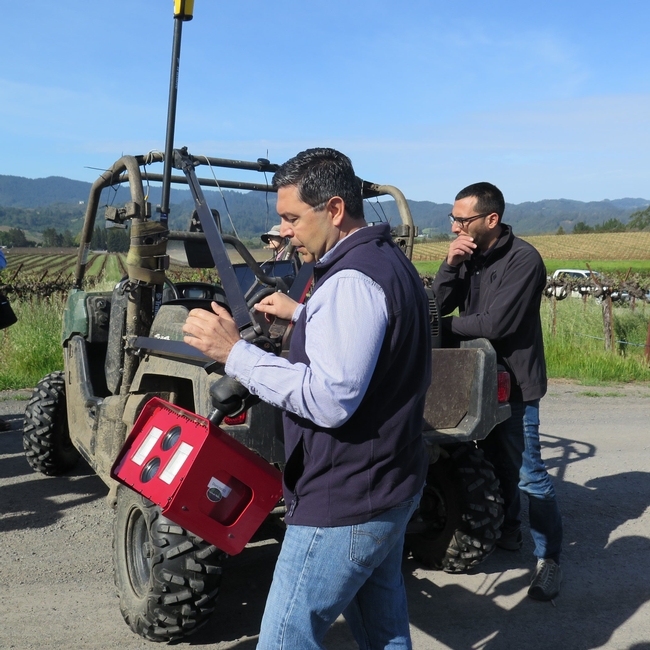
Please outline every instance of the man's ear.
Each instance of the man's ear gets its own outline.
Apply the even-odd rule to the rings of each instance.
[[[341,224],[345,215],[345,202],[341,197],[335,196],[330,198],[326,207],[329,213],[332,220],[333,225],[339,227]]]
[[[488,228],[492,229],[496,228],[499,224],[499,217],[497,213],[492,213],[486,217],[486,220]]]

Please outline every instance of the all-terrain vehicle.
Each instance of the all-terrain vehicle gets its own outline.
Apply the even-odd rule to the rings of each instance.
[[[108,501],[115,509],[113,552],[115,577],[123,616],[134,631],[151,640],[172,640],[195,630],[214,611],[225,553],[163,516],[159,507],[110,478],[112,466],[144,405],[154,396],[206,417],[213,411],[215,398],[226,414],[220,428],[279,468],[284,464],[281,416],[277,409],[263,402],[240,401],[232,407],[229,394],[212,390],[224,373],[223,367],[211,363],[183,342],[182,326],[191,308],[209,306],[212,300],[230,306],[223,283],[171,282],[166,275],[168,241],[181,240],[191,262],[214,265],[198,215],[194,213],[188,231],[170,231],[153,218],[143,190],[143,167],[162,161],[162,154],[122,157],[94,183],[89,197],[73,287],[68,297],[63,326],[64,370],[47,375],[37,386],[25,412],[24,445],[29,465],[48,476],[66,473],[82,456],[109,487]],[[415,557],[427,565],[454,572],[474,567],[493,550],[503,517],[497,479],[474,442],[485,437],[497,423],[510,416],[505,392],[499,398],[499,376],[494,349],[484,338],[463,343],[461,348],[441,348],[435,299],[429,288],[434,376],[427,400],[423,429],[432,462],[422,504],[411,525],[406,544]],[[114,222],[130,221],[131,246],[127,259],[128,275],[110,291],[85,291],[84,274],[102,188],[128,182],[132,200],[122,208],[108,208],[107,218]],[[236,290],[247,297],[248,310],[269,291],[288,291],[304,283],[298,263],[262,269],[240,240],[223,234],[224,242],[234,247],[245,263],[235,266]],[[406,200],[396,187],[363,182],[364,197],[391,195],[397,203],[402,222],[392,230],[406,256],[411,255],[415,231]],[[264,160],[251,163],[183,154],[195,167],[236,168],[270,174],[278,167]],[[289,345],[290,333],[257,332],[266,347],[282,354]],[[273,192],[267,184],[218,181],[219,186]],[[146,170],[147,181],[161,181],[161,175]],[[201,186],[215,187],[215,179],[198,179]],[[187,183],[187,177],[173,176],[174,183]],[[216,213],[214,217],[212,227],[220,227]]]

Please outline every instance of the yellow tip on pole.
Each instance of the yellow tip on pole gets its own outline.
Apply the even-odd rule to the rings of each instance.
[[[179,18],[184,21],[192,20],[193,14],[194,0],[174,0],[174,17]]]

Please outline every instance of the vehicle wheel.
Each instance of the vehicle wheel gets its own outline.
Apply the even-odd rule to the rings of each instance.
[[[120,608],[125,621],[134,632],[149,640],[165,642],[182,638],[195,631],[205,623],[213,611],[221,580],[221,564],[225,554],[216,547],[205,542],[163,516],[160,507],[128,488],[120,486],[118,490],[113,542],[114,577],[120,600]]]
[[[34,390],[25,410],[23,430],[23,445],[28,463],[34,470],[49,476],[59,475],[65,473],[74,467],[80,456],[70,439],[67,420],[64,373],[57,370],[42,379]]]
[[[420,507],[416,514],[419,532],[406,535],[406,544],[414,558],[430,568],[438,568],[450,573],[464,572],[480,563],[494,550],[503,518],[503,503],[492,465],[483,457],[483,452],[472,443],[464,443],[442,448],[449,453],[446,457],[441,457],[430,467]]]

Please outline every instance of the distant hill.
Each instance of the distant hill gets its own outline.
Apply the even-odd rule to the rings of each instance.
[[[14,176],[0,175],[0,225],[41,232],[50,226],[60,231],[68,229],[76,234],[81,228],[91,183],[59,177],[32,179]],[[617,219],[625,223],[633,212],[650,206],[650,200],[637,197],[594,202],[585,202],[563,199],[507,204],[504,221],[511,224],[518,235],[555,232],[561,225],[567,233],[580,221],[592,226],[610,219]],[[224,230],[232,231],[227,216],[228,210],[233,217],[238,234],[243,237],[257,236],[279,221],[275,209],[275,195],[224,190],[225,204],[221,194],[217,191],[205,190],[209,205],[221,213]],[[449,232],[448,215],[453,205],[447,203],[439,204],[427,201],[409,201],[414,221],[421,230],[428,228],[436,232]],[[172,189],[171,228],[181,229],[187,227],[193,204],[189,190]],[[395,203],[391,200],[378,203],[374,200],[366,202],[366,217],[371,221],[388,218],[391,222],[399,219]],[[128,188],[120,187],[117,191],[108,189],[103,192],[100,205],[124,203],[130,199]],[[158,185],[150,189],[149,199],[154,206],[161,202],[161,190]],[[99,217],[103,214],[100,208]]]
[[[77,204],[81,201],[85,202],[88,198],[91,184],[83,181],[77,181],[55,176],[37,179],[31,179],[15,176],[0,175],[0,206],[7,207],[33,208],[46,206],[55,203]]]
[[[562,199],[514,204],[507,203],[503,221],[513,226],[517,234],[535,234],[556,232],[561,225],[567,234],[572,231],[575,224],[581,221],[592,226],[614,218],[626,224],[632,212],[644,209],[650,205],[650,200],[626,198],[610,201],[584,202]],[[426,201],[408,201],[415,223],[421,229],[430,228],[437,232],[449,232],[450,226],[448,216],[452,208],[452,204],[438,204]],[[385,213],[392,219],[399,218],[396,206],[392,201],[388,204],[383,204]]]

